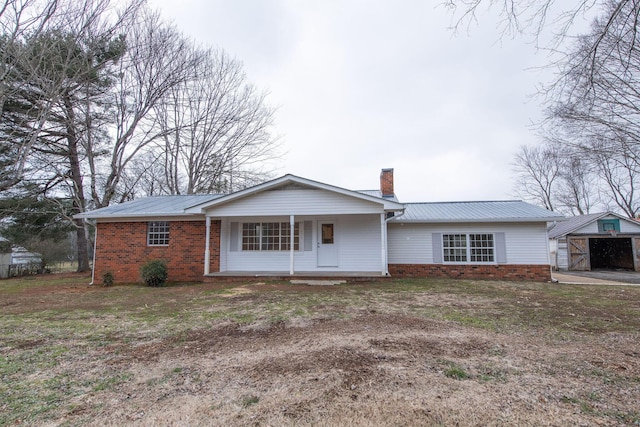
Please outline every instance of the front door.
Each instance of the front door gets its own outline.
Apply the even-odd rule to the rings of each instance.
[[[318,225],[319,228],[318,233],[318,241],[317,245],[318,249],[317,259],[319,267],[338,267],[338,254],[335,230],[335,222],[319,222]]]

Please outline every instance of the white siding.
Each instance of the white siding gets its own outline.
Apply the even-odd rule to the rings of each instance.
[[[568,255],[567,238],[562,238],[558,239],[557,260],[557,268],[560,270],[567,270],[569,265],[568,260]]]
[[[306,221],[311,221],[311,230],[303,230],[304,233],[312,232],[312,251],[295,251],[294,258],[294,268],[295,272],[352,271],[371,272],[381,271],[381,251],[380,214],[370,215],[321,216],[317,217],[296,216],[294,221],[302,223]],[[221,271],[246,272],[289,272],[290,252],[261,251],[230,251],[229,232],[231,223],[254,222],[288,222],[290,217],[274,216],[272,217],[244,217],[226,218],[222,219],[221,242]],[[338,267],[317,267],[317,225],[320,220],[335,222],[335,237],[338,248]]]
[[[383,204],[368,201],[323,190],[294,189],[296,190],[281,190],[265,191],[209,209],[207,215],[218,217],[241,216],[297,215],[331,215],[377,213],[383,213]]]
[[[621,220],[620,221],[620,232],[623,233],[640,233],[640,224],[635,221],[629,220],[631,221]]]
[[[593,221],[587,225],[571,233],[572,234],[599,234],[597,221]]]
[[[388,224],[388,264],[424,264],[433,262],[431,233],[434,233],[434,228],[421,224],[405,224]]]
[[[557,268],[557,257],[558,259],[557,251],[558,241],[555,239],[550,239],[549,241],[550,257],[550,262],[552,267]]]
[[[545,223],[525,223],[515,224],[511,223],[493,224],[406,224],[389,224],[388,235],[388,258],[390,264],[433,264],[432,241],[432,233],[488,233],[505,232],[507,264],[522,264],[549,265],[549,249]]]

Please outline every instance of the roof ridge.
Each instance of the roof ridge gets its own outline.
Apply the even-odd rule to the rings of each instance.
[[[460,204],[483,203],[509,203],[524,202],[521,200],[479,200],[477,201],[450,201],[428,202],[407,202],[403,204]]]

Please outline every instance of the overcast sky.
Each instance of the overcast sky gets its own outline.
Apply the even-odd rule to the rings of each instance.
[[[488,15],[480,16],[480,22],[469,31],[454,35],[450,29],[452,16],[435,1],[413,0],[333,0],[311,1],[287,0],[152,0],[151,5],[161,10],[164,17],[200,43],[221,48],[243,62],[249,80],[259,88],[269,92],[268,102],[277,108],[275,131],[281,138],[284,155],[276,164],[278,176],[289,173],[354,190],[378,188],[380,168],[395,168],[395,191],[401,201],[501,200],[514,198],[514,179],[511,162],[519,146],[539,141],[529,126],[541,116],[539,101],[530,99],[539,84],[550,76],[534,69],[545,64],[545,57],[524,39],[498,39],[497,20]]]

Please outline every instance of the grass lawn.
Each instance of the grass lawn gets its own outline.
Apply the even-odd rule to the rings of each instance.
[[[489,281],[409,280],[329,286],[308,286],[277,282],[176,284],[157,289],[141,286],[87,287],[88,277],[66,274],[0,280],[0,425],[191,425],[257,426],[480,425],[640,425],[640,287],[567,285]]]

